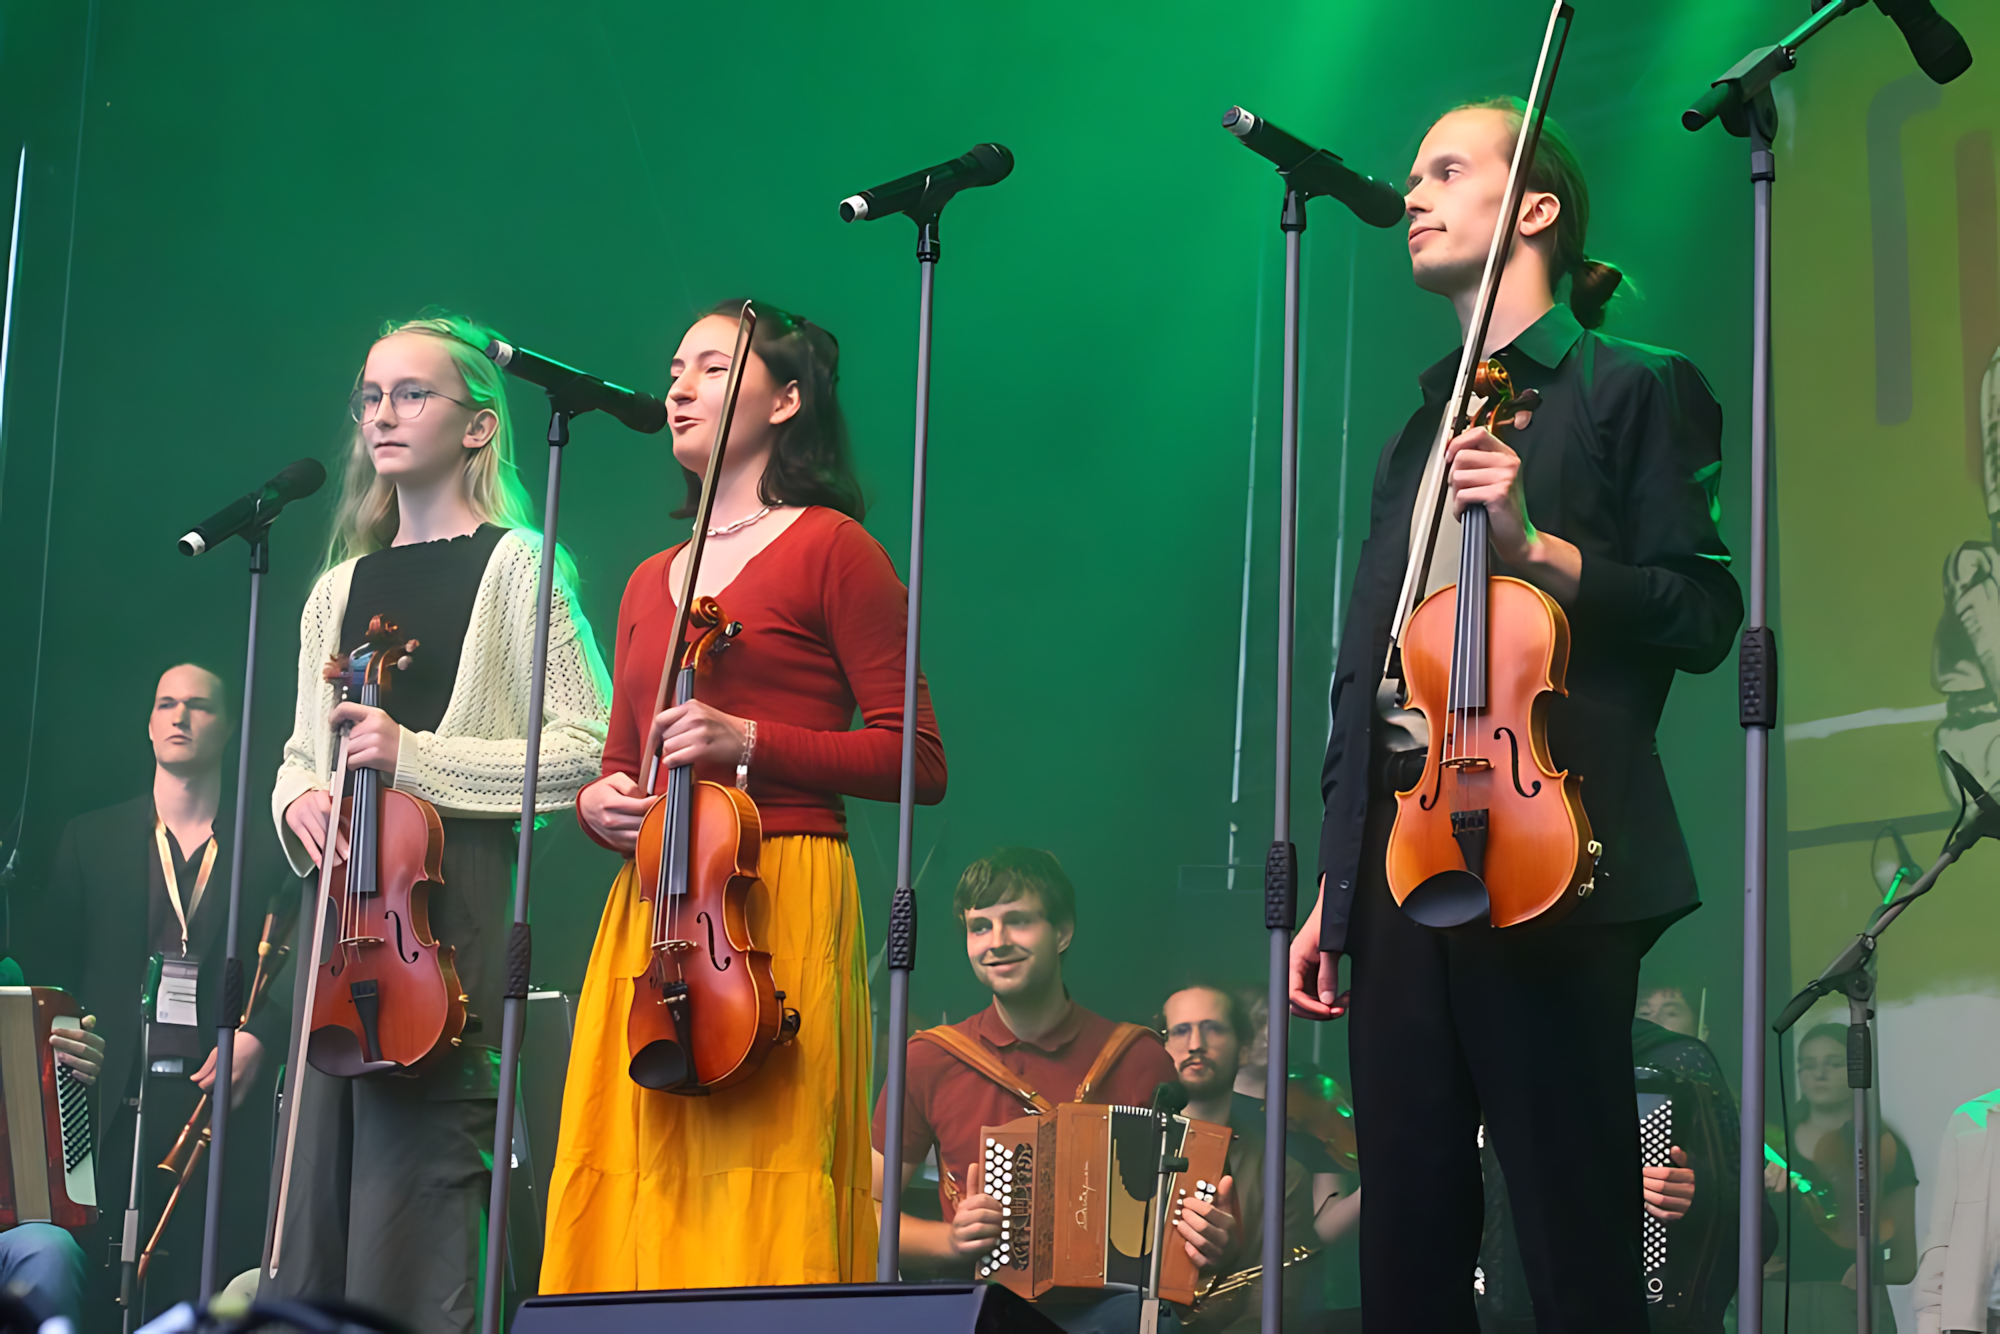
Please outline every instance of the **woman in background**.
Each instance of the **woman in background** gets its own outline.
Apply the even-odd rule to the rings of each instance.
[[[1829,1021],[1809,1030],[1796,1049],[1799,1099],[1792,1109],[1791,1136],[1782,1153],[1794,1172],[1828,1187],[1838,1215],[1829,1222],[1814,1200],[1794,1194],[1788,1207],[1789,1174],[1775,1163],[1766,1166],[1765,1184],[1790,1235],[1767,1264],[1766,1312],[1784,1311],[1787,1254],[1790,1278],[1789,1310],[1791,1334],[1843,1334],[1856,1328],[1856,1313],[1853,1090],[1847,1085],[1847,1026]],[[1873,1211],[1881,1244],[1873,1268],[1875,1330],[1892,1334],[1897,1328],[1884,1286],[1908,1284],[1915,1278],[1920,1251],[1914,1216],[1917,1178],[1907,1144],[1898,1133],[1882,1125],[1875,1162]],[[1776,1127],[1769,1127],[1766,1139],[1776,1142]]]
[[[802,1016],[800,1032],[747,1081],[699,1098],[640,1088],[629,1078],[626,1030],[635,982],[650,960],[651,913],[629,859],[610,891],[580,1000],[551,1191],[541,1289],[548,1293],[861,1281],[873,1277],[876,1225],[870,1186],[870,1021],[862,921],[841,796],[894,801],[899,791],[907,596],[884,550],[860,525],[863,509],[836,396],[838,343],[822,328],[761,303],[694,593],[718,598],[743,629],[690,702],[655,714],[654,702],[686,561],[685,543],[651,557],[631,576],[620,609],[614,668],[615,695],[601,778],[578,796],[578,818],[594,840],[629,857],[651,801],[643,786],[648,758],[658,753],[662,769],[692,764],[696,778],[745,784],[762,815],[761,880],[748,906],[752,939],[770,952],[776,987]],[[696,322],[683,337],[671,366],[670,425],[692,515],[722,406],[741,302],[728,302]],[[925,686],[918,687],[916,800],[933,804],[944,795],[945,760]]]
[[[295,724],[272,795],[273,814],[293,870],[308,875],[323,855],[337,728],[346,728],[349,769],[367,768],[437,808],[444,824],[443,885],[431,887],[428,917],[437,940],[454,948],[458,979],[469,1003],[462,1045],[435,1058],[413,1078],[381,1073],[346,1079],[306,1069],[278,1273],[261,1281],[264,1292],[282,1297],[335,1295],[399,1317],[420,1331],[463,1331],[476,1322],[482,1288],[479,1269],[495,1120],[504,963],[524,766],[541,541],[513,464],[511,428],[499,369],[483,353],[491,332],[454,315],[392,323],[372,346],[349,403],[355,424],[326,563],[301,615]],[[560,809],[595,777],[603,744],[608,680],[559,551],[537,792],[539,809]],[[421,646],[376,709],[340,700],[320,672],[330,657],[362,644],[373,616],[384,615]],[[308,958],[313,922],[302,914],[298,958]],[[293,1014],[303,1014],[305,972],[300,968]]]

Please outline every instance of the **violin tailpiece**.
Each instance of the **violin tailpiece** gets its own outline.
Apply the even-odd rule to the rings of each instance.
[[[1459,846],[1467,871],[1484,880],[1484,861],[1488,832],[1488,809],[1459,810],[1451,812],[1452,834]]]

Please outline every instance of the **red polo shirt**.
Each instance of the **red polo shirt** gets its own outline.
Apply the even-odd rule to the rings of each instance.
[[[969,1193],[963,1176],[980,1151],[980,1129],[1014,1120],[1030,1111],[995,1083],[937,1044],[915,1040],[909,1042],[903,1139],[904,1163],[918,1163],[935,1143],[939,1147],[941,1175],[940,1194],[947,1221],[953,1212],[943,1184],[947,1179],[960,1196]],[[1016,1037],[991,1003],[985,1010],[951,1027],[974,1038],[1027,1085],[1052,1104],[1075,1101],[1075,1092],[1115,1030],[1114,1022],[1075,1004],[1062,1024],[1036,1044]],[[1158,1037],[1148,1031],[1127,1048],[1093,1090],[1092,1103],[1148,1107],[1158,1084],[1176,1079],[1176,1070]],[[873,1142],[878,1151],[884,1147],[885,1106],[879,1097],[874,1117]]]

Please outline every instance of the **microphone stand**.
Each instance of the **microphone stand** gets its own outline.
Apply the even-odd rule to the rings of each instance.
[[[1156,1121],[1159,1140],[1159,1164],[1152,1231],[1153,1242],[1149,1255],[1146,1284],[1141,1294],[1139,1334],[1157,1334],[1165,1315],[1165,1304],[1159,1297],[1159,1283],[1165,1248],[1170,1245],[1173,1235],[1170,1231],[1172,1182],[1175,1174],[1189,1170],[1189,1159],[1169,1151],[1168,1140],[1172,1126],[1172,1115],[1156,1109],[1151,1113]]]
[[[226,914],[224,975],[216,1031],[214,1080],[211,1089],[209,1165],[199,1277],[199,1301],[204,1306],[215,1294],[228,1126],[232,1105],[234,1038],[242,1020],[244,983],[237,942],[241,903],[262,579],[269,568],[269,532],[278,510],[265,517],[261,498],[257,517],[243,535],[250,548],[250,582],[246,657],[239,711],[240,738],[231,847],[229,889]]]
[[[570,440],[570,419],[589,408],[569,401],[562,389],[549,389],[548,465],[532,657],[521,814],[519,822],[512,922],[507,942],[498,1093],[493,1147],[480,1326],[481,1334],[500,1334],[508,1250],[507,1226],[518,1074],[531,967],[531,936],[528,918],[532,849],[556,558],[562,456]]]
[[[1731,135],[1749,138],[1753,215],[1752,297],[1751,528],[1747,616],[1739,653],[1739,721],[1745,730],[1745,787],[1742,1076],[1741,1083],[1738,1292],[1738,1334],[1762,1334],[1762,1184],[1766,1046],[1761,1016],[1766,1012],[1766,969],[1769,739],[1776,722],[1777,659],[1774,634],[1767,621],[1768,529],[1771,430],[1773,425],[1771,308],[1772,214],[1777,110],[1769,85],[1796,65],[1797,48],[1867,0],[1831,0],[1774,46],[1759,47],[1716,80],[1681,122],[1694,132],[1718,117]],[[1869,1334],[1869,1308],[1863,1291],[1860,1334]]]
[[[133,1149],[127,1207],[124,1215],[120,1249],[120,1298],[123,1334],[132,1334],[134,1318],[142,1300],[142,1288],[137,1276],[140,1249],[138,1235],[141,1218],[146,1087],[150,1081],[150,1011],[157,998],[156,993],[142,1002],[140,1033],[140,1081],[135,1106]]]
[[[1871,970],[1880,937],[1914,900],[1929,892],[1943,872],[1974,844],[1987,837],[2000,836],[2000,808],[1953,757],[1943,756],[1973,809],[1970,820],[1950,836],[1935,862],[1905,891],[1876,908],[1869,923],[1812,982],[1795,995],[1771,1027],[1780,1036],[1795,1025],[1820,997],[1839,992],[1848,997],[1849,1023],[1847,1042],[1848,1082],[1854,1093],[1855,1187],[1855,1288],[1857,1296],[1857,1334],[1873,1334],[1872,1274],[1878,1228],[1874,1217],[1872,1172],[1875,1147],[1871,1101],[1874,1083],[1873,995],[1876,983]]]
[[[917,933],[916,904],[912,882],[915,764],[932,337],[934,277],[940,257],[939,220],[946,198],[933,205],[927,197],[909,212],[918,232],[919,299],[909,563],[896,882],[889,917],[885,954],[890,986],[884,1101],[884,1164],[876,1281],[891,1284],[899,1280],[899,1257],[910,972],[914,969]]]

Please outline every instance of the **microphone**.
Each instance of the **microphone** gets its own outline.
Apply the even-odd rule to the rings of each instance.
[[[1945,84],[1965,73],[1972,63],[1972,55],[1963,37],[1954,26],[1940,15],[1929,0],[1875,0],[1881,12],[1891,18],[1902,33],[1919,67],[1934,83]]]
[[[186,556],[198,556],[231,537],[270,523],[291,502],[314,494],[326,481],[326,469],[317,459],[303,458],[289,465],[259,488],[237,499],[210,516],[178,540],[179,551]]]
[[[534,352],[495,338],[485,349],[486,355],[507,372],[561,396],[563,406],[574,414],[601,409],[630,428],[643,433],[657,433],[665,427],[668,417],[666,405],[656,397],[616,385]]]
[[[935,212],[960,190],[993,185],[1006,178],[1014,168],[1014,156],[1004,145],[984,142],[958,158],[852,195],[838,205],[842,221],[873,220],[908,212],[922,204]]]
[[[1956,857],[1985,837],[2000,836],[2000,806],[1961,763],[1947,752],[1939,750],[1939,757],[1947,765],[1960,789],[1973,808],[1971,816],[1944,850]]]
[[[1308,194],[1332,197],[1347,205],[1362,221],[1380,228],[1393,227],[1405,219],[1404,193],[1394,186],[1359,173],[1346,166],[1338,155],[1314,148],[1269,122],[1237,106],[1224,113],[1222,124],[1247,147],[1272,162],[1289,183]]]
[[[1166,1115],[1175,1115],[1184,1110],[1189,1100],[1186,1088],[1179,1080],[1161,1082],[1157,1085],[1152,1099],[1151,1110]]]

